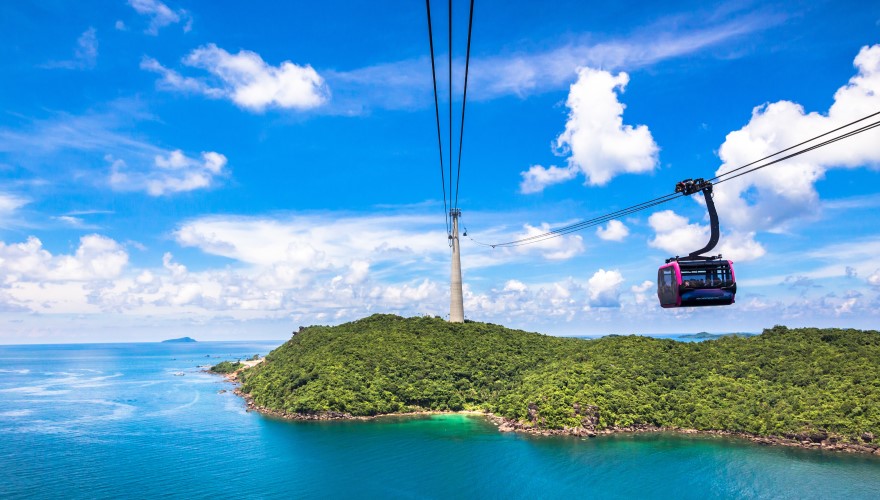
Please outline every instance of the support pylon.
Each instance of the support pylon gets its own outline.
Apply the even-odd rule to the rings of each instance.
[[[449,212],[452,219],[452,230],[451,239],[452,255],[451,278],[451,289],[450,322],[459,323],[464,323],[462,281],[460,255],[458,223],[458,219],[461,214],[460,209],[453,209]]]

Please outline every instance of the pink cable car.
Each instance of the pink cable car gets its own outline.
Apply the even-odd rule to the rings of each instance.
[[[686,179],[676,185],[676,191],[690,195],[702,190],[710,216],[711,235],[709,243],[703,248],[684,257],[674,257],[666,260],[666,264],[658,269],[657,293],[662,308],[713,306],[729,305],[735,303],[736,285],[734,270],[732,261],[722,259],[721,255],[705,257],[701,255],[715,248],[719,238],[719,223],[712,195],[712,183],[701,179]]]

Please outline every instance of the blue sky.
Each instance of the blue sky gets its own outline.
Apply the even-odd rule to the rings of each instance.
[[[210,2],[119,0],[110,2],[7,2],[0,5],[2,91],[0,105],[0,343],[156,340],[184,334],[204,339],[283,338],[300,325],[335,324],[378,312],[448,315],[449,248],[446,243],[424,5],[417,2]],[[735,261],[740,293],[732,307],[673,311],[658,308],[653,286],[663,258],[700,248],[709,235],[701,199],[681,199],[603,226],[531,246],[497,250],[474,243],[506,241],[603,214],[668,193],[683,178],[713,176],[880,109],[880,6],[874,2],[683,2],[671,9],[640,1],[599,4],[477,1],[475,13],[459,203],[470,238],[462,241],[466,318],[559,335],[755,331],[777,324],[877,328],[880,308],[880,171],[880,131],[876,130],[716,187],[722,230],[721,253]],[[454,1],[454,108],[459,109],[466,37],[467,2]],[[447,5],[435,2],[434,25],[439,69],[447,67]],[[441,111],[448,107],[446,75],[440,72]]]

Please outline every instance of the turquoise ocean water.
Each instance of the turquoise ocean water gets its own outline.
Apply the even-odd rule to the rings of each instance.
[[[459,415],[390,418],[365,422],[296,423],[280,421],[245,412],[243,402],[229,391],[232,386],[196,367],[225,359],[265,354],[279,343],[202,342],[194,344],[110,344],[0,347],[0,498],[299,498],[306,497],[423,498],[473,497],[502,498],[880,498],[880,458],[762,446],[735,439],[670,435],[611,436],[587,440],[560,437],[542,438],[500,433],[482,418]]]

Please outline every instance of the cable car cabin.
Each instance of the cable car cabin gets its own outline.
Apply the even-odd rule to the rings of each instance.
[[[733,263],[727,260],[709,260],[687,261],[683,260],[670,262],[660,267],[658,273],[658,297],[663,308],[712,306],[731,305],[735,300],[736,286]]]

